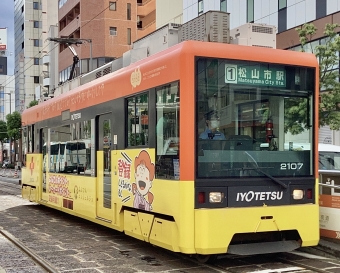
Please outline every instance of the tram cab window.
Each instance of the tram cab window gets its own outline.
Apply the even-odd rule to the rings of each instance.
[[[176,82],[156,88],[156,121],[157,119],[156,128],[156,178],[171,179],[179,180],[179,145],[180,141],[179,134],[179,92],[179,87],[178,82]]]
[[[196,64],[197,102],[196,106],[197,134],[197,166],[196,173],[198,178],[254,176],[263,176],[262,170],[272,176],[303,176],[312,174],[313,152],[311,146],[313,133],[312,126],[313,115],[312,110],[315,73],[314,69],[273,64],[244,61],[207,58],[198,58]],[[218,120],[212,127],[208,117],[215,112]],[[303,143],[303,148],[296,148],[298,143]]]

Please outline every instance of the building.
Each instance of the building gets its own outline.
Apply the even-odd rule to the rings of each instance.
[[[57,1],[39,0],[30,1],[26,0],[14,0],[14,7],[15,31],[15,110],[21,112],[28,107],[31,101],[35,100],[43,93],[47,92],[47,88],[44,88],[43,83],[44,74],[47,66],[42,64],[42,57],[48,53],[50,43],[47,39],[47,35],[49,30],[50,25],[57,25]]]
[[[158,29],[169,23],[183,24],[183,0],[156,0],[156,29]]]
[[[70,44],[74,49],[79,59],[75,69],[75,74],[71,74],[74,55],[65,42],[59,41],[59,84],[63,83],[74,76],[86,73],[122,56],[124,52],[128,51],[131,47],[132,42],[150,33],[156,29],[156,0],[121,0],[117,1],[91,0],[59,0],[59,14],[58,12],[59,29],[58,38],[70,38],[74,40],[76,44]]]
[[[14,108],[14,103],[15,99],[14,92],[14,77],[8,75],[8,67],[7,56],[9,55],[8,51],[7,38],[7,28],[0,28],[0,120],[6,121],[6,116],[11,113]]]
[[[300,50],[300,43],[296,28],[308,22],[312,22],[318,29],[318,33],[313,38],[312,46],[315,46],[322,42],[323,34],[323,30],[326,23],[340,23],[340,0],[242,0],[183,0],[183,22],[186,22],[209,10],[220,10],[230,13],[230,30],[249,22],[272,25],[277,27],[276,47],[280,49]],[[319,140],[320,143],[328,143],[340,145],[340,131],[331,131],[328,126],[320,127]],[[339,66],[333,68],[339,70]]]

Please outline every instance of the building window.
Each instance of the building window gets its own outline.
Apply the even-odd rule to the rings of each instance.
[[[220,11],[227,12],[227,0],[221,0],[220,3]]]
[[[116,2],[109,2],[109,9],[112,11],[116,11]]]
[[[22,50],[24,47],[24,42],[22,42]]]
[[[203,0],[199,0],[198,3],[198,15],[201,15],[203,12],[204,11]]]
[[[130,45],[131,45],[131,28],[127,28],[127,44]]]
[[[39,65],[39,58],[34,58],[34,65]]]
[[[131,3],[127,3],[127,20],[131,20]]]
[[[253,23],[254,21],[254,0],[247,0],[247,22]]]
[[[117,36],[117,27],[110,27],[110,35],[113,36]]]
[[[316,0],[316,19],[319,19],[325,17],[327,14],[327,1],[323,0]]]
[[[24,4],[21,8],[22,14],[24,11]]]
[[[37,2],[33,2],[33,9],[38,10],[39,8],[39,3]]]
[[[38,85],[39,81],[39,76],[34,76],[34,83],[37,83]]]
[[[0,65],[0,73],[3,73],[4,71],[4,65]]]
[[[287,0],[278,0],[278,9],[280,10],[287,7]]]
[[[39,39],[33,39],[33,42],[35,47],[39,47]]]
[[[22,27],[22,32],[24,29],[24,24],[22,24],[21,29]]]
[[[287,8],[284,8],[278,11],[278,33],[282,32],[287,30]]]
[[[33,21],[33,27],[36,28],[40,28],[40,22],[38,21]]]

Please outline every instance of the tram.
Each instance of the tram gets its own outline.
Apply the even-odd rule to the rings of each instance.
[[[184,41],[167,49],[26,110],[22,113],[23,141],[27,147],[26,166],[22,171],[22,196],[32,201],[91,221],[122,232],[130,236],[169,250],[204,258],[226,253],[243,255],[291,251],[297,248],[317,245],[319,240],[318,175],[318,62],[312,54],[257,47],[195,41]],[[49,169],[49,162],[43,170],[43,157],[50,161],[51,143],[66,143],[70,141],[87,143],[85,162],[71,173],[59,173]],[[308,143],[309,149],[294,149],[294,143]],[[292,114],[292,109],[303,109]],[[43,154],[44,142],[48,147]]]

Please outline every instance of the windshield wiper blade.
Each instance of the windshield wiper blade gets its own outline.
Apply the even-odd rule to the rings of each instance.
[[[256,161],[249,153],[245,151],[244,153],[251,159],[251,162],[249,163],[253,163],[253,170],[257,171],[257,172],[262,174],[269,178],[273,181],[280,185],[284,188],[287,189],[287,185],[278,179],[272,176],[266,172],[265,172],[262,170],[261,170]]]

